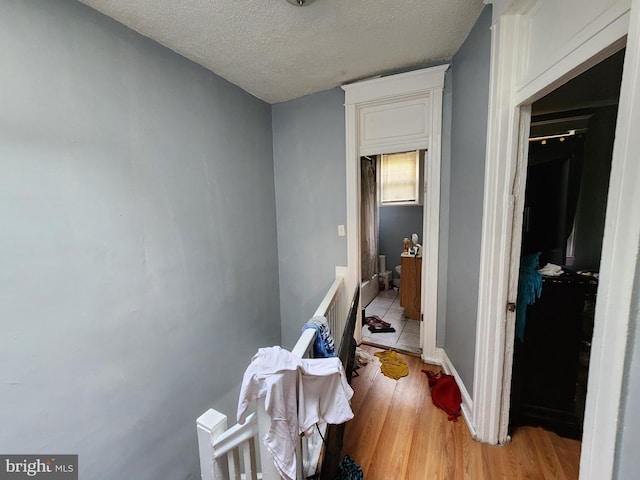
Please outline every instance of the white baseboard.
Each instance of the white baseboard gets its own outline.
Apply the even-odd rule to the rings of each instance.
[[[450,359],[443,348],[436,348],[436,354],[440,361],[436,363],[442,367],[446,374],[453,375],[459,388],[460,388],[462,399],[462,404],[461,406],[462,414],[473,438],[477,439],[477,433],[472,421],[473,401],[467,389]]]
[[[443,358],[442,356],[444,352],[444,350],[440,348],[436,348],[435,351],[435,356],[426,356],[423,348],[423,352],[421,358],[423,363],[433,364],[435,365],[442,366],[443,364]]]

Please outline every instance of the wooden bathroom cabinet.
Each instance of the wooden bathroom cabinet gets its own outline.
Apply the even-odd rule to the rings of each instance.
[[[407,256],[403,255],[401,258],[401,271],[400,294],[400,305],[405,308],[405,314],[408,319],[420,320],[421,304],[421,284],[422,258],[413,256]]]

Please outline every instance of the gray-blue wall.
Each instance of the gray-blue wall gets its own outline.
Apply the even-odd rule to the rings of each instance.
[[[0,453],[78,453],[81,479],[200,479],[194,419],[209,407],[223,409],[233,423],[240,379],[256,348],[280,342],[277,248],[270,106],[198,66],[77,2],[50,0],[3,0],[0,4],[0,220]]]
[[[417,233],[419,237],[419,243],[423,243],[422,235],[423,231],[423,207],[414,205],[396,206],[380,206],[378,210],[379,216],[379,254],[386,256],[386,264],[387,270],[393,271],[394,267],[400,265],[401,261],[401,254],[403,250],[403,238],[407,237],[410,238],[413,233]]]
[[[446,352],[458,371],[468,390],[473,384],[476,330],[482,219],[489,85],[491,6],[486,6],[469,35],[451,62],[452,100],[449,217],[446,324],[444,343]]]
[[[286,348],[293,347],[303,325],[312,316],[335,277],[335,265],[346,265],[346,237],[338,237],[337,226],[346,224],[346,189],[344,93],[341,89],[333,89],[272,106],[272,111],[278,238],[280,293],[282,324],[282,345]],[[273,282],[277,281],[278,273],[273,271]]]

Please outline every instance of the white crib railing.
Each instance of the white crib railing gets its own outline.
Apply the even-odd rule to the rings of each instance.
[[[346,321],[348,299],[344,287],[344,279],[340,276],[335,279],[313,316],[324,316],[327,320],[336,346],[340,345],[342,335]],[[315,339],[315,330],[309,329],[302,332],[292,351],[292,353],[302,358],[308,358],[313,356],[313,343]]]
[[[273,459],[261,440],[269,427],[270,419],[264,408],[264,402],[256,401],[256,412],[248,417],[244,424],[237,424],[227,430],[227,416],[213,409],[209,409],[197,419],[198,440],[202,480],[233,480],[248,479],[278,480],[280,477],[273,463]],[[341,341],[348,314],[349,302],[343,277],[338,275],[313,315],[327,318],[337,348]],[[302,437],[297,449],[298,470],[297,475],[298,479],[303,479],[313,475],[316,471],[322,447],[321,431],[323,436],[327,425],[323,424],[310,437]],[[303,358],[313,357],[313,345],[316,333],[314,329],[306,329],[301,334],[291,353]],[[256,440],[260,449],[261,466],[257,470]]]

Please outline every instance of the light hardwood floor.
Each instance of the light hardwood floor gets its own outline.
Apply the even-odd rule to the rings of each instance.
[[[351,382],[355,392],[351,403],[356,417],[347,423],[344,436],[343,455],[348,454],[362,467],[365,480],[442,479],[498,480],[541,479],[577,479],[581,442],[563,438],[539,428],[523,427],[514,433],[511,443],[504,446],[492,446],[474,441],[462,417],[456,422],[450,422],[444,412],[433,405],[426,375],[420,371],[424,368],[436,371],[440,368],[421,363],[417,356],[403,355],[409,366],[409,376],[396,381],[381,374],[379,359],[360,369]],[[362,345],[371,354],[382,349]]]

